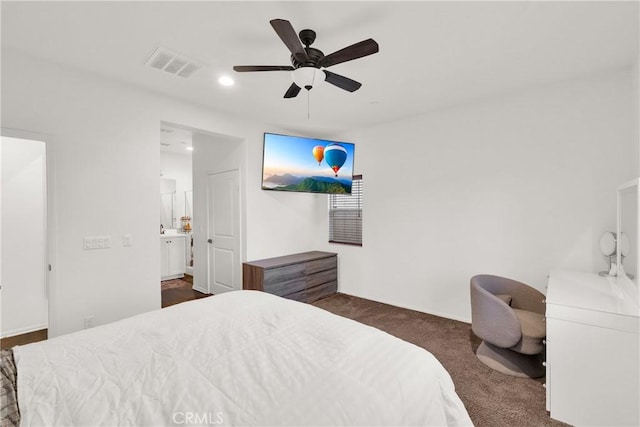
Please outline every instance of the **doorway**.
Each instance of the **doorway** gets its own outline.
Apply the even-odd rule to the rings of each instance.
[[[192,289],[193,279],[193,259],[192,242],[193,242],[191,205],[192,181],[193,174],[192,167],[192,132],[187,129],[177,127],[162,123],[160,129],[160,177],[159,181],[160,207],[160,217],[158,225],[160,230],[160,284],[162,308],[204,296]]]
[[[46,339],[49,326],[49,299],[47,282],[48,258],[47,220],[48,216],[47,167],[47,145],[45,141],[34,138],[17,137],[16,133],[3,129],[0,141],[0,181],[2,189],[0,207],[0,275],[1,279],[0,310],[0,335],[3,347]]]
[[[192,146],[191,169],[192,191],[184,191],[184,202],[178,200],[176,205],[184,207],[185,216],[189,218],[191,241],[187,246],[188,254],[185,272],[192,281],[191,290],[205,294],[220,293],[228,290],[241,288],[241,261],[244,257],[244,229],[242,209],[243,189],[240,184],[245,161],[245,140],[239,138],[168,122],[161,122],[162,136],[180,134],[189,136],[187,145]],[[178,188],[176,194],[181,193]]]

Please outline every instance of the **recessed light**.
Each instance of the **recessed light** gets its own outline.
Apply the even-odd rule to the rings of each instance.
[[[192,146],[188,146],[187,145],[186,150],[191,151],[195,150],[194,149]]]
[[[223,85],[224,86],[230,86],[234,85],[234,80],[229,76],[224,75],[226,76],[221,76],[218,80],[219,84]]]

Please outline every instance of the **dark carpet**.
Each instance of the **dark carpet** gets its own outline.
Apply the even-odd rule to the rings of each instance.
[[[367,300],[343,294],[336,294],[313,304],[334,313],[377,328],[428,350],[440,361],[451,375],[458,393],[475,425],[481,427],[567,426],[566,424],[551,420],[545,408],[545,399],[544,378],[535,380],[512,377],[493,370],[481,363],[475,356],[475,352],[481,341],[471,332],[471,325],[461,322]]]

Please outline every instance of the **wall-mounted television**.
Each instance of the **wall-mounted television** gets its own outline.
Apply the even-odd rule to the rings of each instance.
[[[355,145],[351,143],[268,133],[264,133],[262,189],[281,191],[323,193],[334,194],[338,193],[351,194]]]

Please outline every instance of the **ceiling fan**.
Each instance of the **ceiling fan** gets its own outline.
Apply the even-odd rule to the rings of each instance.
[[[372,39],[368,39],[344,48],[325,56],[321,50],[309,46],[315,41],[316,33],[309,29],[304,29],[297,35],[290,22],[282,19],[272,19],[270,24],[287,47],[291,53],[291,65],[281,66],[234,66],[233,69],[237,72],[278,71],[292,71],[294,81],[285,94],[283,98],[291,98],[296,97],[303,87],[308,90],[319,83],[325,81],[349,92],[354,92],[363,85],[359,82],[335,73],[321,69],[370,55],[379,52],[379,45]]]

